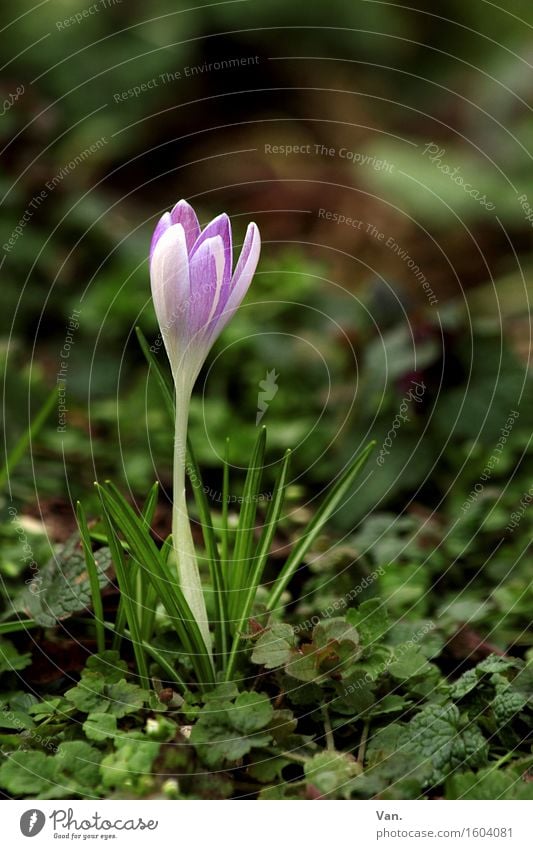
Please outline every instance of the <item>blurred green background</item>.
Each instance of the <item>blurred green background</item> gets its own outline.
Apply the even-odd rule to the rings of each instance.
[[[231,436],[236,484],[254,442],[260,382],[274,369],[278,388],[262,421],[269,428],[270,461],[294,446],[292,502],[304,512],[354,452],[372,436],[378,441],[376,458],[414,381],[425,385],[421,403],[411,402],[386,458],[372,464],[364,484],[335,517],[337,532],[345,536],[372,512],[396,528],[401,517],[418,533],[430,525],[437,552],[434,572],[470,551],[473,576],[495,549],[490,582],[523,567],[531,527],[531,511],[521,520],[519,533],[498,550],[504,530],[529,485],[525,460],[531,433],[532,406],[528,381],[533,204],[533,7],[516,0],[499,7],[485,1],[411,2],[234,0],[190,8],[180,1],[90,3],[57,0],[34,7],[25,1],[0,13],[6,60],[2,74],[2,312],[1,317],[5,443],[8,448],[27,427],[56,381],[72,310],[79,310],[66,372],[67,415],[62,431],[55,410],[11,481],[11,494],[31,514],[44,521],[51,540],[65,539],[74,527],[71,499],[82,496],[87,501],[95,477],[111,476],[136,499],[158,476],[168,497],[171,474],[171,431],[153,377],[149,376],[133,330],[139,324],[151,341],[158,334],[149,292],[147,252],[152,229],[161,213],[185,196],[197,208],[203,223],[225,209],[230,215],[239,245],[247,222],[254,219],[264,243],[259,271],[242,309],[218,341],[199,380],[191,410],[192,436],[213,493],[221,489],[218,465],[226,434]],[[512,410],[520,412],[473,507],[462,509],[472,489],[478,484]],[[427,539],[420,545],[420,563],[426,563]]]

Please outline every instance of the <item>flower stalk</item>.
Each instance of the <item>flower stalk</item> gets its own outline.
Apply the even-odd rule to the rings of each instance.
[[[188,415],[191,391],[192,387],[176,386],[175,434],[174,441],[173,485],[172,534],[179,584],[197,622],[206,646],[210,650],[210,639],[208,618],[187,508],[185,482]]]
[[[226,213],[217,217],[201,230],[195,211],[182,199],[173,209],[162,216],[154,232],[150,254],[150,272],[153,301],[175,384],[176,402],[174,447],[172,536],[179,585],[201,632],[207,651],[211,653],[211,642],[205,602],[186,504],[185,477],[188,415],[191,393],[201,368],[213,344],[240,304],[248,289],[256,269],[260,251],[259,230],[253,222],[249,224],[241,252],[234,271],[231,226]]]

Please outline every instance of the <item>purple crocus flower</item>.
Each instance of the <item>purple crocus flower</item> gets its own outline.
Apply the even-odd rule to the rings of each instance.
[[[201,230],[194,209],[183,199],[171,211],[164,214],[155,229],[150,249],[150,271],[153,302],[171,367],[176,390],[176,407],[174,453],[172,539],[179,584],[202,633],[207,651],[211,651],[209,628],[204,597],[189,522],[185,494],[186,437],[190,397],[194,383],[211,347],[240,304],[248,289],[256,269],[260,252],[260,238],[257,225],[249,223],[239,259],[232,274],[232,238],[229,218],[224,212]]]
[[[180,200],[171,211],[164,214],[155,229],[150,249],[150,270],[153,301],[162,334],[174,375],[183,371],[194,382],[210,348],[240,304],[248,289],[256,269],[260,251],[259,231],[255,223],[249,223],[240,256],[232,274],[232,237],[230,220],[224,212],[213,220],[201,231],[195,211],[185,200]]]

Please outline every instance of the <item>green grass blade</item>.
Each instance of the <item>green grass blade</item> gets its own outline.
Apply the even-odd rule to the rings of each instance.
[[[112,649],[119,652],[127,621],[127,616],[123,596],[121,591],[116,615],[112,645]],[[110,545],[108,539],[106,536],[106,544]],[[120,581],[119,583],[119,590],[120,588]]]
[[[184,693],[188,690],[185,682],[179,674],[154,646],[144,640],[141,644],[145,652],[153,658],[168,675],[168,680],[178,684]],[[116,625],[110,622],[104,622],[106,628],[113,632],[116,632]],[[123,635],[131,641],[133,637],[127,629]]]
[[[242,502],[235,539],[235,545],[231,562],[228,569],[227,579],[229,595],[229,610],[232,623],[235,626],[242,604],[242,598],[249,580],[250,560],[253,544],[255,522],[259,491],[261,484],[266,444],[266,428],[262,427],[258,435],[243,488]]]
[[[105,631],[103,623],[104,619],[103,612],[103,606],[99,582],[98,571],[95,559],[92,550],[91,540],[84,510],[82,504],[78,500],[76,509],[78,526],[80,533],[90,585],[96,630],[98,652],[103,652],[105,649]]]
[[[167,410],[172,421],[174,420],[175,414],[175,408],[174,391],[170,379],[165,373],[163,369],[151,351],[147,340],[140,328],[136,326],[136,334],[142,350],[147,361],[151,369],[153,369],[156,380],[160,388]]]
[[[125,558],[124,550],[116,534],[109,517],[103,500],[99,491],[102,507],[102,516],[106,531],[108,544],[111,552],[121,595],[121,604],[119,608],[115,630],[114,645],[117,635],[121,635],[126,622],[131,633],[131,640],[139,675],[144,686],[149,686],[149,678],[145,655],[141,644],[142,640],[137,613],[133,606],[132,583]]]
[[[194,484],[193,488],[195,500],[198,508],[214,596],[215,608],[215,639],[216,653],[220,659],[222,667],[224,666],[227,653],[227,617],[225,603],[225,592],[219,554],[210,510],[206,495],[200,470],[192,447],[189,440],[187,444],[190,464],[190,477]]]
[[[230,440],[228,436],[225,443],[225,450],[223,468],[222,504],[221,543],[221,559],[224,571],[226,568],[228,559],[229,543],[228,513],[229,497],[229,450]]]
[[[39,432],[43,426],[51,411],[57,403],[58,395],[58,389],[56,385],[43,405],[27,429],[20,437],[12,449],[7,456],[3,467],[0,471],[0,489],[8,481],[11,473],[24,456],[28,447]]]
[[[366,463],[376,443],[372,442],[359,453],[333,486],[312,519],[303,535],[294,547],[289,557],[274,584],[268,600],[268,609],[272,610],[278,603],[284,590],[301,563],[307,552],[332,514],[333,514],[352,485],[355,479]]]
[[[254,557],[253,569],[239,616],[238,624],[234,636],[226,673],[226,680],[231,680],[237,658],[238,647],[248,619],[250,615],[258,588],[265,568],[273,539],[279,520],[285,496],[291,451],[288,449],[282,461],[263,528]]]
[[[104,501],[104,505],[109,511],[116,525],[124,535],[129,543],[132,555],[138,563],[142,563],[155,587],[158,599],[165,607],[185,650],[189,655],[199,679],[200,686],[204,687],[214,683],[214,670],[208,650],[195,619],[181,591],[163,560],[159,551],[140,520],[113,484],[109,483],[105,488],[97,485]]]
[[[146,525],[149,529],[151,527],[157,505],[159,490],[159,483],[157,480],[151,488],[146,498],[142,511],[142,515]]]
[[[4,635],[36,627],[42,627],[34,619],[20,619],[13,621],[0,623],[0,635]]]
[[[155,618],[155,610],[157,602],[157,596],[153,585],[146,574],[146,570],[141,567],[138,571],[138,584],[137,603],[140,614],[140,619],[141,633],[144,640],[149,640],[152,634]],[[159,490],[159,482],[156,481],[149,492],[142,510],[142,515],[148,532],[150,531],[157,505]]]

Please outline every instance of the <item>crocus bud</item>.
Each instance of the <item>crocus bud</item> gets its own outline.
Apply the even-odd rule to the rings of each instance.
[[[201,231],[196,214],[187,201],[181,200],[173,209],[162,216],[153,234],[150,253],[150,271],[153,302],[171,367],[176,390],[176,409],[174,455],[172,533],[179,584],[202,633],[206,647],[210,652],[210,638],[205,602],[188,518],[185,494],[186,435],[190,397],[194,383],[211,347],[240,304],[252,280],[260,255],[260,238],[257,225],[249,223],[239,259],[232,274],[232,245],[231,224],[225,212],[213,220]]]
[[[212,345],[240,304],[248,289],[256,269],[260,251],[260,235],[255,223],[249,223],[240,257],[232,274],[232,237],[230,220],[225,213],[218,216],[201,231],[196,214],[187,201],[181,200],[170,212],[163,215],[154,231],[150,254],[150,268],[153,302],[174,376],[180,374],[193,383]]]

